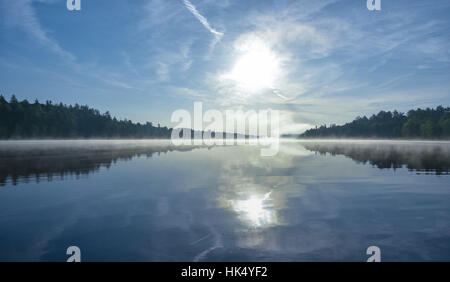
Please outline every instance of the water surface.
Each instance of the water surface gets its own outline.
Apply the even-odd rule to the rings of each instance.
[[[286,141],[281,144],[279,153],[273,157],[260,157],[260,148],[253,146],[202,147],[198,146],[174,147],[167,141],[4,141],[0,143],[0,261],[66,261],[66,248],[73,245],[80,247],[83,261],[366,261],[366,248],[373,245],[380,247],[383,261],[413,261],[450,260],[450,142],[360,141]]]

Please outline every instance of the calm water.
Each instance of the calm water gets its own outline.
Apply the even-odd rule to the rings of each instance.
[[[45,141],[41,142],[0,142],[0,261],[66,261],[66,248],[75,245],[81,248],[82,261],[366,261],[366,248],[372,245],[380,247],[383,261],[407,261],[450,260],[450,143],[440,142],[325,141],[283,142],[276,157],[260,157],[260,148],[252,146],[212,147],[174,147],[163,141]]]

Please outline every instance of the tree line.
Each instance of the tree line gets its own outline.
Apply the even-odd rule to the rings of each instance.
[[[331,137],[356,137],[369,138],[373,137],[378,138],[412,138],[435,139],[450,139],[450,107],[445,107],[439,106],[435,108],[431,108],[411,110],[406,113],[402,113],[397,111],[380,111],[379,113],[368,118],[366,116],[358,117],[351,122],[340,126],[334,124],[328,125],[324,125],[305,131],[300,137],[312,138]]]
[[[36,99],[33,104],[26,100],[19,101],[13,94],[8,102],[1,94],[0,99],[0,139],[37,138],[145,138],[170,138],[172,129],[165,127],[155,126],[150,122],[146,122],[145,124],[135,123],[127,119],[119,120],[111,116],[108,111],[102,114],[96,109],[91,108],[86,105],[82,106],[75,104],[75,106],[62,104],[54,104],[50,101],[46,101],[44,105]]]

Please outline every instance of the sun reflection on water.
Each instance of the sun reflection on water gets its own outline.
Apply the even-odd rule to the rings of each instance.
[[[251,195],[248,199],[242,200],[232,200],[232,207],[234,211],[238,213],[240,217],[254,227],[259,227],[271,225],[276,223],[276,217],[274,212],[273,207],[271,196],[272,191],[271,191],[263,195]]]

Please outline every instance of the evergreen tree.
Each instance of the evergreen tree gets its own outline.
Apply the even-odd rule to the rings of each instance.
[[[2,96],[0,96],[0,139],[21,138],[171,138],[171,129],[164,127],[155,127],[149,122],[144,124],[134,123],[128,120],[118,120],[114,117],[108,111],[103,114],[98,110],[76,104],[73,106],[68,106],[61,103],[57,104],[48,101],[44,104],[40,104],[37,98],[32,104],[25,100],[19,102],[16,97],[12,95],[9,102]]]
[[[310,138],[333,137],[362,137],[369,138],[373,137],[378,138],[413,138],[436,139],[450,139],[450,107],[445,108],[439,105],[436,109],[429,109],[431,108],[411,110],[406,114],[398,112],[381,111],[377,114],[373,115],[369,118],[365,117],[358,117],[351,122],[340,126],[332,125],[328,127],[325,125],[308,130],[299,137]]]

